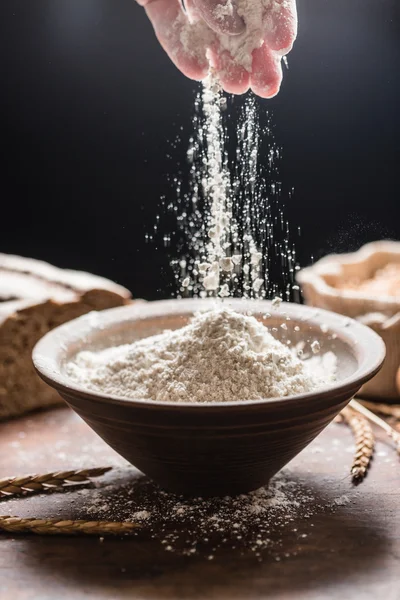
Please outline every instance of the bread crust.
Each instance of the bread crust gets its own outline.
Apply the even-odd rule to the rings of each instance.
[[[35,409],[53,405],[62,402],[58,394],[38,377],[34,370],[31,357],[32,350],[37,341],[46,333],[55,327],[91,311],[121,306],[130,302],[131,295],[128,290],[104,278],[83,272],[60,269],[44,262],[17,256],[0,254],[0,420],[10,417],[14,417]]]

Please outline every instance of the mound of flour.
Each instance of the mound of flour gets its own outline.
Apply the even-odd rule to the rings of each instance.
[[[76,382],[90,389],[127,398],[174,402],[219,402],[252,400],[285,396],[312,391],[328,383],[330,375],[311,369],[303,362],[285,345],[274,339],[265,326],[253,317],[240,314],[226,308],[220,308],[195,316],[185,327],[140,340],[134,343],[108,348],[97,352],[89,351],[80,352],[67,366],[67,373]]]

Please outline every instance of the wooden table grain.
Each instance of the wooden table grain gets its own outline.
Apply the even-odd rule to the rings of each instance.
[[[211,561],[207,559],[210,548],[189,557],[167,551],[160,541],[148,535],[124,538],[52,537],[0,535],[0,600],[113,599],[156,600],[164,599],[215,599],[352,600],[400,600],[400,459],[384,438],[379,441],[375,458],[367,479],[360,486],[353,486],[348,474],[352,458],[352,437],[346,426],[333,424],[289,466],[290,473],[301,478],[325,504],[337,503],[334,511],[316,511],[309,519],[295,518],[293,526],[280,530],[280,556],[265,552],[260,562],[253,552],[227,547],[219,550]],[[0,424],[0,476],[112,464],[119,466],[118,477],[131,470],[75,415],[66,408],[61,408]],[[0,513],[24,516],[76,518],[77,502],[72,492],[0,502]],[[345,496],[346,502],[337,501]]]

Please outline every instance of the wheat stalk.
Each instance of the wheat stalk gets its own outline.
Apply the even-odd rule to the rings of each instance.
[[[398,432],[385,421],[376,415],[365,407],[359,402],[353,399],[350,403],[351,408],[364,417],[375,424],[379,427],[394,441],[397,453],[400,455],[400,433]]]
[[[106,467],[102,468],[97,468],[63,471],[53,472],[40,475],[30,475],[19,477],[4,478],[0,480],[0,498],[8,498],[21,495],[27,492],[33,493],[44,492],[56,488],[60,488],[68,486],[72,483],[85,483],[91,478],[98,477],[111,470],[111,467]]]
[[[32,533],[42,535],[75,535],[79,534],[92,535],[123,535],[132,533],[141,526],[139,524],[127,522],[92,521],[74,520],[44,519],[30,518],[24,518],[8,516],[0,516],[0,531],[14,533]]]
[[[354,481],[358,482],[362,481],[366,474],[372,459],[375,447],[375,438],[371,427],[368,420],[363,416],[356,413],[348,408],[341,410],[341,416],[351,429],[354,435],[356,448],[351,469],[351,474]]]
[[[400,422],[400,405],[392,405],[381,403],[369,402],[365,400],[359,400],[360,404],[374,413],[378,413],[387,417],[392,418]]]
[[[127,522],[95,521],[25,518],[6,515],[0,516],[0,532],[19,533],[33,533],[41,535],[75,535],[79,534],[92,535],[122,535],[132,533],[141,526],[139,524]],[[34,493],[47,491],[51,489],[57,489],[68,486],[72,483],[85,483],[91,478],[100,476],[109,471],[113,467],[96,468],[53,472],[45,474],[6,478],[0,480],[0,498],[9,498],[22,495],[26,492]]]

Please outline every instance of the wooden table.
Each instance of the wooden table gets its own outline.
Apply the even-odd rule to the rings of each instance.
[[[325,506],[332,505],[334,510],[317,510],[309,519],[299,514],[289,526],[285,525],[271,535],[279,537],[279,553],[264,551],[259,561],[253,551],[229,547],[219,549],[212,560],[207,559],[213,550],[205,544],[199,552],[189,556],[167,551],[162,543],[143,532],[135,537],[115,538],[14,536],[0,535],[0,600],[45,600],[93,598],[104,599],[131,598],[136,600],[163,599],[259,599],[276,598],[301,600],[400,599],[400,459],[383,439],[378,444],[377,453],[368,477],[360,486],[354,487],[348,475],[352,457],[352,437],[346,426],[333,424],[289,466],[288,475],[300,479]],[[119,466],[116,473],[107,475],[107,479],[132,477],[132,470],[75,415],[64,407],[0,425],[0,476],[111,464]],[[82,504],[92,492],[70,491],[1,502],[0,513],[22,516],[76,518]],[[97,519],[95,509],[90,518]]]

